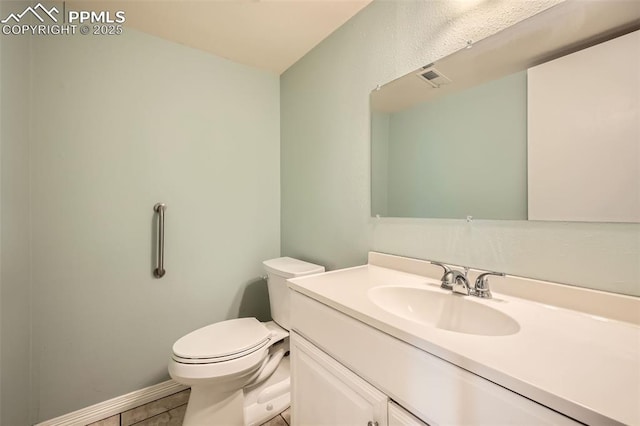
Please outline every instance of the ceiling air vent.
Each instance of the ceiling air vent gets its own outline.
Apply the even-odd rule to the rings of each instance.
[[[434,80],[440,76],[440,75],[433,70],[430,70],[421,75],[423,76],[422,77],[430,81]]]
[[[443,85],[451,83],[451,80],[444,75],[439,71],[433,67],[423,69],[417,74],[419,78],[428,83],[434,88],[438,88]]]

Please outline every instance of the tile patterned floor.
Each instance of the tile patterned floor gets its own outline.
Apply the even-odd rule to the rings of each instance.
[[[265,423],[260,426],[290,426],[291,424],[290,413],[290,408],[286,410],[281,414],[277,416]]]
[[[120,426],[129,426],[136,425],[140,426],[155,425],[168,425],[181,424],[186,410],[186,406],[190,394],[190,390],[183,391],[133,409],[121,414],[121,421]],[[179,423],[175,422],[179,419]]]
[[[182,426],[183,419],[186,411],[187,402],[190,394],[190,389],[183,391],[149,403],[91,424],[87,426]],[[291,424],[290,415],[290,408],[281,414],[271,419],[260,426],[288,426]]]

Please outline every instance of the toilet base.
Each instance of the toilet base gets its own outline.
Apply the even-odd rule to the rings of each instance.
[[[192,386],[187,408],[183,422],[183,426],[201,426],[210,424],[223,425],[231,425],[242,426],[244,421],[243,416],[243,403],[244,397],[242,389],[227,393],[220,393],[213,389],[217,386]]]
[[[290,357],[283,358],[278,367],[270,377],[264,382],[257,386],[245,388],[244,393],[244,408],[245,426],[258,426],[281,413],[290,406]]]
[[[281,413],[290,406],[290,360],[288,356],[283,358],[278,366],[271,376],[259,385],[225,393],[218,392],[220,385],[197,386],[193,384],[182,426],[222,425],[245,426],[258,426]]]

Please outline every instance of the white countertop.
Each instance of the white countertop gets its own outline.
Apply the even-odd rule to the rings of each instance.
[[[372,265],[366,265],[317,275],[289,280],[289,287],[356,319],[421,349],[446,360],[586,424],[619,424],[640,425],[640,326],[495,293],[493,299],[470,298],[476,303],[485,304],[510,316],[519,323],[521,329],[517,333],[505,336],[481,336],[454,332],[422,324],[391,314],[372,302],[367,295],[369,289],[380,286],[426,287],[435,292],[451,293],[439,288],[439,280]]]

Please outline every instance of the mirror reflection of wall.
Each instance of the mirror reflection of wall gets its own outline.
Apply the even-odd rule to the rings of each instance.
[[[527,220],[526,139],[527,132],[526,115],[526,100],[527,84],[525,72],[519,72],[448,96],[425,102],[397,112],[377,112],[371,117],[375,137],[373,155],[374,176],[380,177],[373,185],[373,214],[394,217],[463,218],[470,215],[475,218]]]
[[[606,81],[627,88],[627,112],[615,111],[604,92],[611,92],[611,87],[597,91],[587,89],[580,91],[585,95],[546,115],[536,113],[536,129],[545,128],[549,135],[563,135],[559,138],[542,137],[548,143],[545,154],[531,145],[531,124],[527,120],[529,98],[539,99],[539,92],[546,91],[544,103],[550,107],[558,103],[553,99],[573,96],[546,83],[530,85],[528,81],[527,68],[539,69],[559,58],[569,58],[598,46],[607,45],[606,41],[632,32],[640,27],[640,4],[632,2],[578,2],[571,5],[573,11],[554,14],[553,8],[523,23],[386,84],[371,94],[372,200],[372,216],[388,217],[463,218],[525,220],[613,221],[640,222],[640,146],[639,123],[640,72],[629,71],[629,63],[640,64],[640,45],[616,57],[600,53],[592,55],[592,61],[601,63],[596,73],[606,73]],[[612,146],[605,143],[586,144],[580,133],[570,134],[563,121],[594,122],[594,112],[576,106],[585,104],[586,97],[609,117],[627,115],[627,125],[636,128],[626,136],[626,152],[616,171],[623,175],[616,182],[608,179],[610,163],[600,170],[583,162],[581,172],[577,171],[581,151],[597,146],[611,159]],[[576,192],[600,186],[586,202],[569,208],[578,214],[554,214],[555,208],[539,214],[541,205],[552,204],[560,198],[567,205],[577,199]],[[619,120],[600,117],[599,141],[610,141],[609,134],[618,133]],[[546,171],[546,162],[562,144],[566,145],[569,157],[563,157],[552,174]],[[597,84],[598,76],[588,77],[579,67],[564,71],[563,80],[579,74]],[[623,205],[637,214],[612,214],[608,207]],[[560,193],[550,193],[562,187],[564,176],[574,176],[572,186]],[[593,158],[605,158],[596,150],[589,155]],[[621,192],[622,200],[609,197],[617,192]],[[545,179],[546,187],[536,184],[539,178]],[[620,83],[623,72],[631,81]],[[545,105],[537,103],[537,111],[545,111]],[[579,23],[566,21],[580,15]],[[527,165],[532,158],[536,159],[535,166]],[[622,190],[617,182],[627,182]],[[533,210],[530,199],[535,192]],[[583,116],[575,116],[579,108]]]

